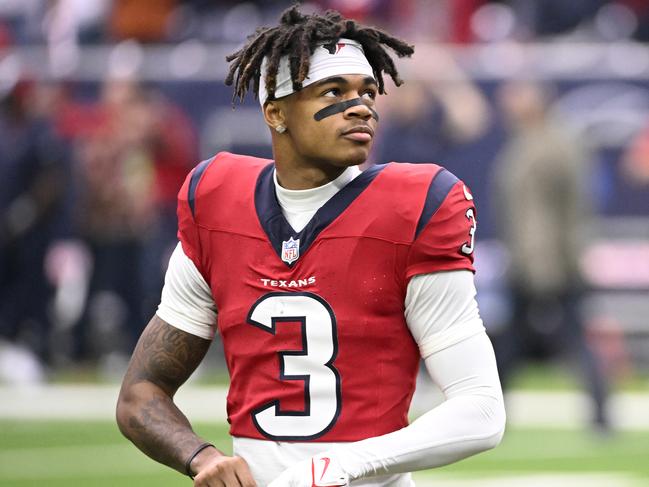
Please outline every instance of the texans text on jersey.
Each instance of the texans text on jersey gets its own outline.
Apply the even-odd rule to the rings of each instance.
[[[316,276],[311,276],[305,279],[291,280],[278,280],[272,279],[260,278],[264,286],[268,287],[289,288],[298,288],[307,286],[315,284],[316,280]]]

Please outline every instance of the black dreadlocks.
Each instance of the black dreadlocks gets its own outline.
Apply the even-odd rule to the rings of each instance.
[[[378,29],[361,25],[352,20],[344,18],[340,13],[330,10],[323,15],[306,15],[300,12],[297,4],[284,11],[277,27],[262,27],[249,37],[245,46],[236,52],[226,57],[227,62],[233,62],[225,82],[228,86],[234,84],[233,102],[237,97],[243,102],[252,78],[255,97],[258,93],[261,74],[261,65],[265,56],[269,57],[265,77],[265,85],[270,99],[274,96],[279,63],[282,56],[288,55],[293,89],[297,91],[302,88],[302,83],[308,74],[311,56],[319,44],[336,43],[341,37],[351,39],[360,43],[371,66],[381,94],[385,93],[382,71],[389,74],[397,86],[401,85],[402,81],[390,56],[382,45],[389,46],[399,57],[410,56],[414,53],[414,47]]]

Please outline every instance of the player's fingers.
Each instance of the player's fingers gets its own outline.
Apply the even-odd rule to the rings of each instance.
[[[218,479],[227,487],[240,487],[240,483],[237,475],[237,471],[241,464],[239,457],[230,457],[225,461],[217,465],[214,472]]]
[[[240,483],[234,470],[228,470],[223,472],[220,479],[225,487],[240,487]]]
[[[194,483],[194,487],[240,487],[239,482],[233,472],[221,472],[218,474],[212,473],[205,475],[201,477],[197,477]]]
[[[257,487],[247,463],[242,457],[222,457],[197,476],[194,483],[194,487]]]
[[[194,487],[225,487],[224,483],[218,479],[211,479],[203,478],[199,479],[197,477],[194,481]]]
[[[235,469],[236,475],[240,483],[241,487],[256,487],[256,483],[254,479],[247,463],[243,458],[239,457],[234,457],[237,461]]]

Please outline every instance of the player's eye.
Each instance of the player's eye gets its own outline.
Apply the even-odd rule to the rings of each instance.
[[[340,89],[336,88],[330,88],[322,93],[322,96],[329,97],[338,97],[342,94],[341,93]]]
[[[377,91],[374,89],[369,89],[361,93],[361,97],[365,99],[375,100],[377,96]]]

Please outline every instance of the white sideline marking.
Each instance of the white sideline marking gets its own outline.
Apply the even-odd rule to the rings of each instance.
[[[506,406],[509,424],[531,427],[554,428],[565,428],[582,427],[589,424],[592,413],[592,404],[587,395],[579,392],[511,392],[506,395]],[[609,403],[609,409],[612,423],[616,429],[627,430],[649,430],[649,393],[619,393],[611,396]]]
[[[14,386],[0,386],[0,419],[47,419],[70,420],[110,420],[114,419],[118,385],[43,385],[26,387]],[[525,391],[509,393],[506,400],[507,404],[508,423],[513,426],[573,429],[587,427],[590,414],[590,403],[584,394],[573,392]],[[225,421],[226,415],[225,406],[227,391],[225,387],[203,387],[191,385],[180,389],[175,401],[192,421]],[[610,407],[614,426],[619,429],[649,430],[649,393],[618,393],[611,398]],[[418,409],[423,408],[420,400]]]
[[[0,419],[46,419],[69,420],[112,420],[115,416],[115,410],[119,387],[115,385],[44,385],[24,387],[0,386]],[[193,421],[225,421],[226,417],[225,405],[227,392],[225,388],[217,387],[199,387],[193,386],[179,390],[175,401],[179,406]]]

